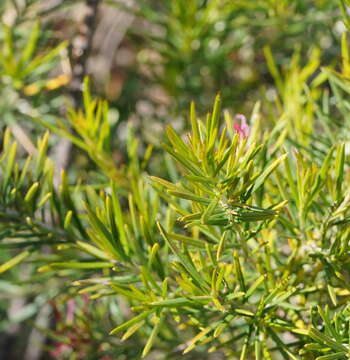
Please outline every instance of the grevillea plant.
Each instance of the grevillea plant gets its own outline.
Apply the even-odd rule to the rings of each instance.
[[[39,140],[31,156],[23,156],[24,151],[12,138],[10,127],[3,133],[0,161],[0,265],[2,301],[7,307],[13,297],[33,299],[17,313],[14,322],[29,319],[46,303],[53,322],[45,327],[35,324],[50,339],[48,353],[55,359],[88,358],[105,360],[147,357],[151,359],[307,359],[328,360],[350,358],[349,258],[350,220],[350,176],[348,146],[349,130],[350,58],[346,33],[342,37],[341,67],[325,67],[311,80],[320,63],[319,51],[313,51],[307,64],[303,67],[297,53],[288,68],[279,69],[268,47],[264,49],[267,63],[275,79],[277,91],[275,105],[264,102],[255,106],[250,117],[220,110],[220,95],[216,98],[213,109],[204,119],[197,115],[194,103],[190,108],[187,134],[180,134],[168,125],[164,144],[152,154],[153,146],[141,147],[132,129],[128,132],[124,166],[115,166],[113,150],[114,139],[107,102],[92,99],[86,79],[83,94],[83,110],[69,110],[67,122],[37,117],[31,119],[60,136],[68,138],[93,164],[94,174],[83,174],[80,178],[72,171],[58,173],[54,163],[47,154],[50,145],[48,132]],[[2,331],[11,323],[0,322]]]
[[[70,111],[69,122],[48,127],[53,131],[67,136],[95,162],[102,180],[99,184],[71,184],[63,171],[59,187],[54,187],[54,164],[47,156],[48,134],[38,141],[36,155],[22,163],[16,161],[17,146],[8,131],[4,134],[1,160],[0,207],[1,245],[7,259],[0,267],[1,274],[17,266],[25,266],[30,282],[48,281],[58,289],[46,296],[53,306],[56,321],[67,319],[50,335],[56,345],[51,349],[52,357],[62,358],[74,350],[76,354],[94,354],[92,358],[135,358],[149,355],[164,358],[210,358],[212,352],[229,359],[349,359],[349,261],[349,219],[350,193],[347,184],[350,179],[348,160],[344,142],[334,143],[323,156],[313,159],[305,155],[305,149],[291,146],[284,131],[279,131],[279,123],[273,130],[264,130],[258,105],[248,121],[243,115],[232,117],[226,111],[222,116],[219,95],[211,112],[204,121],[197,117],[193,103],[190,112],[191,132],[183,137],[169,125],[163,148],[168,155],[155,157],[167,167],[162,178],[148,174],[151,146],[140,159],[136,137],[129,131],[127,167],[115,170],[108,145],[111,141],[107,104],[92,99],[85,82],[85,111]],[[67,132],[70,125],[76,132]]]

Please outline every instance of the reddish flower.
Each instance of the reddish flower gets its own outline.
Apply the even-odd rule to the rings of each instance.
[[[242,114],[237,114],[236,117],[236,119],[240,121],[240,123],[236,122],[234,122],[234,127],[235,131],[239,134],[241,138],[247,138],[249,135],[250,129],[248,123],[247,125],[246,117]]]

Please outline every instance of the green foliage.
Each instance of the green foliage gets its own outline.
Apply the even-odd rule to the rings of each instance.
[[[26,150],[35,150],[26,130],[36,133],[35,127],[29,119],[38,116],[50,122],[57,116],[63,103],[63,95],[58,91],[70,81],[69,75],[57,73],[57,67],[59,63],[66,55],[67,42],[50,39],[50,30],[43,25],[37,11],[38,0],[29,0],[24,2],[12,1],[3,1],[0,10],[0,53],[0,109],[2,116],[2,126],[12,126],[16,137],[24,138]],[[20,122],[24,125],[24,129],[16,127]]]
[[[126,298],[136,315],[112,330],[111,335],[126,330],[123,340],[142,330],[150,334],[141,356],[146,356],[155,344],[184,343],[183,354],[210,343],[210,351],[224,351],[227,357],[260,358],[280,353],[284,357],[297,358],[298,351],[336,351],[335,356],[343,356],[345,349],[336,337],[329,340],[318,330],[305,330],[315,322],[305,314],[313,304],[330,304],[337,309],[348,295],[347,277],[349,194],[343,183],[350,177],[343,142],[331,147],[320,163],[304,157],[302,149],[284,153],[280,130],[271,130],[269,138],[262,128],[258,107],[252,114],[249,134],[241,132],[243,125],[235,125],[228,112],[222,125],[219,96],[205,122],[198,120],[193,103],[190,115],[192,131],[185,140],[171,128],[167,129],[168,144],[162,145],[178,165],[177,181],[145,176],[135,150],[137,145],[132,135],[129,141],[129,168],[116,170],[128,180],[119,184],[103,159],[108,158],[108,147],[104,147],[109,133],[104,105],[93,100],[85,88],[85,113],[72,111],[70,119],[78,134],[68,136],[86,151],[112,182],[98,192],[91,186],[69,186],[64,172],[59,190],[53,187],[53,163],[46,159],[47,135],[38,142],[36,159],[28,159],[21,167],[15,162],[17,144],[11,141],[9,132],[5,133],[2,160],[1,203],[2,237],[7,239],[1,247],[17,247],[23,250],[1,266],[2,273],[29,257],[38,271],[53,277],[68,277],[84,293],[95,299],[118,296]],[[39,256],[42,245],[51,245],[55,251],[48,256]],[[332,321],[328,310],[322,318],[325,323]],[[54,131],[68,134],[63,127],[51,127]],[[319,346],[307,345],[309,339],[321,342]],[[322,350],[321,345],[331,343],[331,349]],[[194,330],[193,336],[189,330],[182,334],[181,328]],[[96,132],[96,124],[100,124],[102,131]]]
[[[48,79],[64,44],[43,49],[39,22],[35,22],[28,33],[18,31],[23,24],[3,25],[0,62],[0,82],[30,107],[24,112],[11,102],[6,113],[12,120],[25,112],[27,121],[47,130],[29,152],[11,123],[2,136],[0,159],[0,264],[1,313],[0,331],[4,332],[14,323],[34,321],[37,328],[50,339],[49,356],[61,359],[130,359],[144,357],[166,359],[212,359],[212,354],[229,359],[312,359],[325,360],[349,358],[349,315],[350,191],[349,126],[350,60],[347,32],[340,39],[340,63],[323,66],[324,56],[316,46],[305,57],[302,45],[286,63],[284,51],[292,50],[288,44],[275,53],[274,47],[293,36],[282,29],[302,37],[305,26],[297,21],[300,14],[309,20],[308,2],[269,1],[245,2],[178,1],[155,4],[141,1],[136,13],[165,28],[164,39],[145,35],[162,57],[164,74],[153,79],[181,104],[191,95],[203,106],[221,81],[231,70],[227,58],[249,34],[256,35],[258,46],[267,44],[255,32],[267,23],[282,31],[263,50],[267,67],[275,84],[272,98],[269,81],[261,88],[261,101],[255,103],[247,120],[243,114],[231,115],[222,105],[233,92],[227,87],[215,99],[212,111],[202,118],[192,101],[185,128],[190,129],[188,133],[181,132],[182,126],[168,125],[161,145],[147,143],[130,123],[127,128],[124,151],[119,155],[123,139],[107,102],[94,97],[87,77],[82,85],[82,103],[80,107],[67,106],[65,119],[57,117],[57,109],[48,105],[41,115],[41,109],[52,95],[42,95],[69,80],[60,78]],[[56,137],[69,140],[74,146],[71,165],[60,171],[51,157]],[[44,304],[48,305],[56,324],[39,327],[34,319]],[[207,62],[213,82],[202,93],[198,75]],[[24,297],[31,299],[15,317],[9,310],[12,299]],[[214,40],[227,44],[233,37],[235,41],[213,53],[209,51]],[[251,14],[265,14],[264,21],[252,25]],[[340,9],[347,27],[347,1],[341,1]],[[160,17],[166,12],[168,23]]]

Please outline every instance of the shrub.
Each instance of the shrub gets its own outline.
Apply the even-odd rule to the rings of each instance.
[[[68,109],[66,119],[60,119],[55,108],[55,116],[34,116],[46,102],[37,101],[27,117],[38,128],[48,129],[30,149],[12,138],[15,131],[11,125],[3,132],[0,162],[0,266],[2,297],[0,307],[2,332],[25,320],[48,338],[45,344],[48,356],[59,359],[130,359],[144,357],[151,359],[214,359],[312,359],[325,360],[349,358],[349,227],[350,193],[347,184],[350,179],[348,146],[349,130],[348,120],[350,59],[347,32],[341,38],[341,64],[321,66],[321,52],[315,48],[305,59],[297,50],[288,65],[282,66],[270,48],[264,47],[266,62],[276,85],[274,101],[267,99],[264,91],[249,116],[222,111],[221,96],[216,97],[212,111],[203,117],[197,114],[195,103],[191,104],[186,127],[190,132],[184,134],[169,125],[162,145],[148,144],[129,124],[123,163],[117,162],[115,156],[115,124],[111,120],[108,102],[96,99],[91,93],[88,78],[83,82],[83,92]],[[31,32],[29,44],[17,57],[9,29],[5,29],[6,39],[3,46],[7,53],[0,63],[12,90],[23,97],[31,82],[43,75],[43,85],[61,46],[43,55],[34,55],[39,24]],[[82,167],[77,156],[73,165],[59,172],[48,151],[52,147],[50,137],[67,138],[75,147],[76,153],[90,160]],[[51,316],[52,323],[42,322],[34,318],[38,313]],[[13,308],[13,297],[24,302],[20,312]],[[32,72],[22,67],[24,53]],[[344,22],[347,26],[346,2],[342,2]],[[9,112],[15,119],[17,106],[10,106]],[[16,71],[10,72],[12,62]]]
[[[106,103],[93,101],[86,87],[84,113],[71,111],[70,122],[77,133],[71,134],[62,127],[50,129],[69,136],[74,143],[88,153],[100,170],[102,178],[111,183],[70,185],[64,171],[59,189],[53,186],[53,164],[47,157],[48,134],[38,141],[38,152],[34,159],[28,158],[23,165],[16,163],[16,145],[7,131],[4,136],[2,157],[1,204],[2,247],[24,249],[1,265],[0,271],[4,272],[26,259],[30,260],[33,277],[36,270],[46,279],[65,280],[77,288],[72,294],[81,293],[113,305],[112,316],[118,324],[110,333],[115,334],[124,331],[122,341],[139,331],[138,344],[145,343],[141,355],[146,356],[152,348],[176,354],[197,350],[222,351],[227,357],[258,358],[297,357],[299,352],[305,358],[314,354],[336,358],[346,358],[348,330],[339,319],[348,319],[346,301],[349,295],[347,277],[349,192],[344,185],[349,177],[345,144],[339,141],[329,148],[326,154],[315,159],[306,156],[304,146],[299,148],[288,145],[286,131],[279,131],[279,123],[271,130],[263,130],[257,109],[252,115],[248,126],[243,114],[234,119],[226,112],[222,123],[219,96],[205,121],[198,119],[192,103],[190,117],[192,131],[184,139],[169,126],[167,130],[168,141],[162,146],[168,154],[169,179],[147,176],[146,170],[151,148],[146,151],[143,160],[138,160],[136,139],[130,131],[128,146],[128,166],[115,170],[108,151],[109,136]],[[121,297],[133,315],[120,315]],[[133,355],[140,350],[125,345],[125,354]],[[51,245],[52,253],[42,253],[41,248]]]

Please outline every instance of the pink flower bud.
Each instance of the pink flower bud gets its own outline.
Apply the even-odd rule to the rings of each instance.
[[[234,127],[235,131],[239,134],[241,138],[246,138],[249,136],[250,128],[248,124],[247,125],[246,117],[242,114],[236,114],[236,119],[240,121],[240,123],[236,122],[234,122]]]

